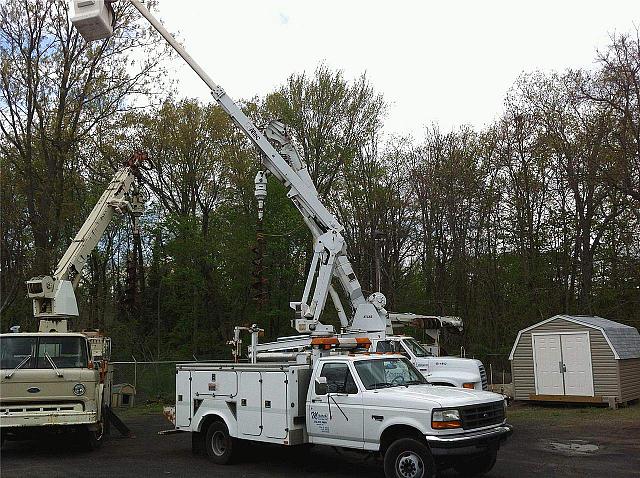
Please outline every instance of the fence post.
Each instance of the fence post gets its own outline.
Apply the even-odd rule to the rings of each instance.
[[[135,356],[132,355],[132,358],[134,362],[134,388],[137,392],[137,361],[135,357]]]

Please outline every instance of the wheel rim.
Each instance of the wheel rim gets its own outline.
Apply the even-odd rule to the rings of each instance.
[[[99,421],[97,430],[94,432],[96,441],[100,441],[103,437],[104,431],[104,427],[102,422],[100,422]]]
[[[396,476],[404,478],[422,478],[424,475],[424,462],[420,456],[413,452],[404,452],[397,457],[396,464]]]
[[[212,436],[211,441],[213,451],[216,456],[223,456],[227,449],[227,442],[225,434],[217,430]]]

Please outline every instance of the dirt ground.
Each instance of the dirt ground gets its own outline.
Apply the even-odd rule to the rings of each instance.
[[[271,446],[251,446],[238,464],[224,467],[209,463],[206,458],[192,455],[189,434],[159,436],[157,432],[171,427],[154,407],[121,414],[136,438],[119,438],[116,431],[98,452],[83,452],[72,448],[64,437],[54,440],[6,443],[0,456],[0,470],[2,477],[86,477],[89,468],[92,476],[118,477],[163,476],[192,477],[208,476],[257,478],[262,477],[298,477],[301,473],[324,478],[355,476],[383,477],[381,462],[378,458],[338,451],[325,447],[315,447],[303,456],[297,450]],[[605,409],[515,406],[510,410],[509,420],[515,427],[514,436],[501,448],[496,466],[488,476],[496,478],[527,477],[640,477],[640,404],[630,408],[613,411]],[[453,477],[455,473],[447,471],[440,476]]]

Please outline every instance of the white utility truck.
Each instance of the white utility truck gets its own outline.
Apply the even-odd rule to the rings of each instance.
[[[395,354],[374,354],[367,352],[370,345],[368,339],[333,337],[312,338],[310,350],[287,356],[289,363],[205,363],[177,365],[175,430],[192,432],[194,453],[203,452],[216,464],[228,464],[237,456],[238,447],[244,440],[294,446],[309,444],[327,445],[381,454],[383,458],[386,477],[410,478],[433,477],[436,471],[452,467],[466,476],[479,476],[489,471],[495,463],[499,446],[512,432],[511,426],[506,423],[506,403],[500,395],[488,392],[430,385],[423,376],[405,357]]]
[[[272,174],[287,187],[289,197],[301,214],[314,239],[314,254],[301,300],[290,304],[295,314],[291,325],[302,335],[281,338],[270,344],[258,344],[258,327],[252,327],[251,364],[221,363],[177,365],[176,377],[175,431],[193,432],[194,449],[204,448],[215,463],[229,463],[237,440],[261,441],[289,445],[316,443],[383,453],[387,477],[417,478],[434,476],[437,468],[452,465],[465,474],[482,474],[493,467],[500,442],[511,433],[511,427],[505,423],[505,403],[502,397],[488,392],[430,385],[422,374],[403,356],[370,354],[371,338],[383,338],[392,332],[392,324],[385,307],[387,298],[377,291],[366,298],[348,258],[342,232],[344,228],[322,203],[306,167],[299,157],[282,123],[272,122],[262,133],[218,84],[211,79],[157,19],[137,0],[129,0],[209,87],[215,100],[259,150],[264,168],[256,177],[256,196],[262,209],[265,200],[267,175]],[[112,11],[100,0],[89,2],[74,0],[75,14],[71,21],[88,41],[111,35]],[[319,320],[329,295],[340,320],[341,333]],[[336,277],[351,307],[350,318],[345,312],[338,294],[331,283]],[[348,350],[364,353],[349,355]],[[239,349],[236,332],[235,351]]]
[[[98,331],[72,332],[68,330],[67,320],[79,314],[74,290],[80,281],[81,273],[89,254],[98,243],[115,212],[132,214],[135,234],[137,231],[137,221],[143,210],[141,191],[135,180],[147,155],[136,153],[118,170],[58,264],[53,275],[32,278],[27,283],[28,296],[32,298],[34,317],[40,320],[38,333],[19,332],[19,327],[12,327],[13,333],[0,334],[0,432],[2,439],[39,436],[43,433],[75,429],[86,447],[92,449],[99,447],[103,440],[106,416],[110,404],[113,367],[110,363],[111,340]]]

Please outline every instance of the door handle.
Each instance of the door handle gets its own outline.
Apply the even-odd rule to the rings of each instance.
[[[567,365],[563,363],[562,365],[562,369],[563,373],[567,371],[566,366]]]
[[[312,399],[311,402],[314,403],[322,402],[324,400],[320,399]]]

